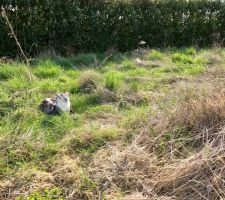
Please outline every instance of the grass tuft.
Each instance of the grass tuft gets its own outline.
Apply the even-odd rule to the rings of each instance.
[[[97,94],[93,93],[95,94],[86,95],[88,94],[84,95],[78,95],[71,97],[71,102],[72,110],[73,108],[74,112],[76,112],[80,113],[84,111],[88,108],[94,105],[96,105],[100,103],[101,103],[101,97]]]
[[[39,78],[53,78],[58,77],[61,73],[61,68],[53,62],[50,60],[42,60],[44,61],[40,61],[36,67],[35,67],[33,71],[34,75],[35,75]]]
[[[193,96],[188,97],[188,99],[181,106],[176,114],[176,116],[178,123],[190,130],[198,131],[199,130],[208,129],[212,128],[221,123],[225,120],[225,107],[224,109],[225,101],[225,95],[223,91],[215,91],[211,90],[210,93],[202,94],[196,94]]]
[[[25,77],[26,73],[26,66],[19,64],[7,64],[8,63],[1,65],[0,63],[0,81],[5,81],[10,79],[14,77]]]
[[[187,55],[192,55],[192,56],[196,55],[196,49],[192,47],[188,48],[186,48],[184,49],[184,53]]]
[[[192,64],[194,63],[194,60],[192,56],[181,53],[176,53],[172,55],[172,61],[175,63]]]
[[[121,63],[123,71],[124,70],[129,70],[136,69],[137,68],[136,64],[132,61],[128,59],[125,60]]]
[[[124,76],[122,73],[114,71],[109,71],[108,73],[107,71],[105,83],[106,88],[107,88],[112,91],[114,91],[118,90],[122,83]]]
[[[100,78],[98,74],[94,71],[93,70],[90,70],[83,72],[81,75],[78,80],[79,90],[81,92],[86,93],[90,93],[94,91],[97,87],[98,82]]]
[[[89,126],[76,130],[76,137],[72,140],[71,144],[71,148],[77,153],[88,153],[88,154],[96,152],[98,149],[105,145],[110,141],[114,140],[119,137],[120,134],[121,136],[121,130],[112,126],[102,126],[99,124],[90,124]]]
[[[153,50],[150,51],[148,55],[148,59],[153,60],[162,60],[164,56],[164,54],[159,51],[153,49]]]

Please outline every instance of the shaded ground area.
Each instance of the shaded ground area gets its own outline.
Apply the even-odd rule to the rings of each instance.
[[[68,58],[57,57],[50,59],[41,58],[34,61],[30,67],[15,62],[5,61],[0,61],[0,199],[7,199],[138,199],[225,199],[224,172],[225,155],[224,145],[225,93],[224,89],[225,77],[225,51],[221,49],[199,50],[192,48],[177,50],[139,50],[125,54],[115,53],[109,56],[89,54]],[[71,104],[75,114],[65,114],[58,116],[48,116],[38,111],[38,106],[42,99],[67,90],[71,93]]]

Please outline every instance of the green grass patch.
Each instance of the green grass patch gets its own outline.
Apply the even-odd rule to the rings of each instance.
[[[124,74],[120,72],[114,71],[110,71],[106,73],[105,87],[112,91],[114,91],[118,90],[118,88],[122,85],[123,77],[124,79]]]
[[[139,133],[140,130],[144,127],[148,120],[149,110],[149,108],[145,106],[144,107],[140,107],[138,108],[134,107],[131,109],[124,112],[124,117],[121,123],[122,123],[123,128],[127,130],[126,138],[126,142],[131,142],[134,136]]]
[[[177,75],[197,75],[202,73],[203,71],[204,73],[205,68],[201,65],[179,65],[177,66],[167,67],[160,69],[160,73],[166,74]]]
[[[186,48],[184,49],[184,53],[187,55],[192,55],[192,56],[196,55],[196,49],[192,47],[188,48]]]
[[[15,77],[21,77],[25,78],[25,77],[27,73],[27,66],[21,64],[17,64],[15,63],[13,64],[0,64],[0,81],[3,81],[8,80]]]
[[[71,144],[71,148],[77,153],[88,153],[88,154],[96,152],[99,148],[103,146],[108,142],[114,140],[120,136],[121,134],[121,130],[118,129],[113,127],[101,127],[101,125],[99,124],[91,124],[87,127],[86,127],[76,130],[77,134],[76,137],[72,140]]]
[[[107,119],[107,115],[112,114],[110,115],[115,114],[116,116],[117,112],[114,106],[112,105],[96,105],[98,106],[94,106],[87,109],[85,114],[86,116],[86,117],[95,119],[102,118],[104,119],[106,117]]]
[[[193,64],[194,62],[194,58],[192,56],[181,53],[176,53],[172,55],[172,60],[174,63],[178,63],[179,65],[179,63],[186,64]]]
[[[60,66],[56,65],[53,61],[49,60],[43,60],[39,62],[36,67],[34,67],[33,71],[34,75],[35,75],[39,78],[53,78],[58,77],[61,73],[62,72]]]
[[[63,67],[70,68],[78,69],[79,68],[83,66],[90,67],[97,67],[104,59],[104,55],[99,53],[100,54],[95,54],[89,53],[91,54],[80,54],[73,57],[65,58],[58,58],[53,60],[59,65]]]
[[[94,105],[96,105],[100,103],[101,102],[100,97],[96,94],[91,94],[89,95],[73,95],[71,98],[71,105],[74,112],[76,112],[80,113],[84,111],[88,108]]]
[[[121,65],[123,70],[127,70],[136,69],[137,68],[136,64],[131,60],[127,59],[125,60],[121,63]]]
[[[162,60],[164,56],[165,55],[161,52],[153,49],[153,50],[150,51],[147,57],[148,59],[153,60]]]
[[[44,115],[40,123],[41,127],[45,132],[46,133],[45,136],[48,142],[54,142],[61,138],[73,128],[76,127],[77,124],[73,117],[66,113],[56,116],[54,116]]]
[[[149,75],[149,71],[146,69],[141,67],[133,70],[129,70],[128,69],[127,74],[129,77],[144,76],[148,76]]]
[[[58,188],[52,189],[47,189],[47,188],[43,191],[38,191],[34,192],[31,194],[25,197],[16,197],[16,199],[14,200],[61,200],[65,199],[61,196],[63,196],[61,192]]]

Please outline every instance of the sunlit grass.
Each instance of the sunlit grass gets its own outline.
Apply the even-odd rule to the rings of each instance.
[[[154,109],[168,110],[168,106],[173,100],[172,96],[165,97],[177,86],[173,85],[181,78],[189,78],[200,75],[206,70],[209,63],[205,55],[210,51],[191,48],[177,50],[150,50],[144,55],[137,55],[135,58],[128,53],[115,55],[106,59],[103,54],[82,54],[67,58],[39,59],[35,65],[29,66],[18,63],[0,63],[0,157],[0,176],[5,180],[14,173],[20,178],[22,169],[31,167],[50,174],[59,184],[62,189],[68,185],[72,186],[79,185],[78,190],[85,191],[85,194],[95,189],[95,182],[88,176],[86,170],[90,162],[98,152],[114,143],[119,142],[121,146],[130,144],[140,133],[143,127],[148,124]],[[70,92],[70,97],[72,112],[54,116],[45,115],[37,108],[45,97],[53,97],[58,93],[66,92]],[[60,176],[55,171],[53,163],[61,162],[60,158],[67,155],[70,164],[63,165]],[[148,65],[138,66],[135,61],[138,57],[142,61],[151,63]],[[71,172],[81,171],[76,178],[70,180]],[[75,158],[81,163],[76,165],[76,170],[71,170]],[[36,193],[31,193],[31,197],[41,195],[43,190]],[[33,176],[28,180],[32,183],[36,181]],[[225,53],[220,49],[221,58]],[[29,79],[30,72],[33,80]],[[69,182],[64,183],[64,179]],[[77,180],[82,181],[77,184]],[[66,185],[61,186],[61,182]],[[68,178],[65,174],[69,173]]]

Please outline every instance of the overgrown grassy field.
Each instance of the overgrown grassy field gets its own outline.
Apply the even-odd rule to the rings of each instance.
[[[126,200],[147,199],[225,199],[225,159],[224,145],[225,95],[225,50],[219,49],[197,50],[193,48],[186,49],[148,50],[143,49],[124,54],[116,53],[110,56],[105,56],[101,54],[86,54],[68,58],[57,57],[52,59],[40,58],[33,61],[30,66],[15,62],[1,60],[0,65],[0,199],[34,200],[57,199],[122,199]],[[55,116],[50,116],[39,111],[38,106],[44,98],[53,96],[66,91],[70,92],[71,105],[74,113]]]

